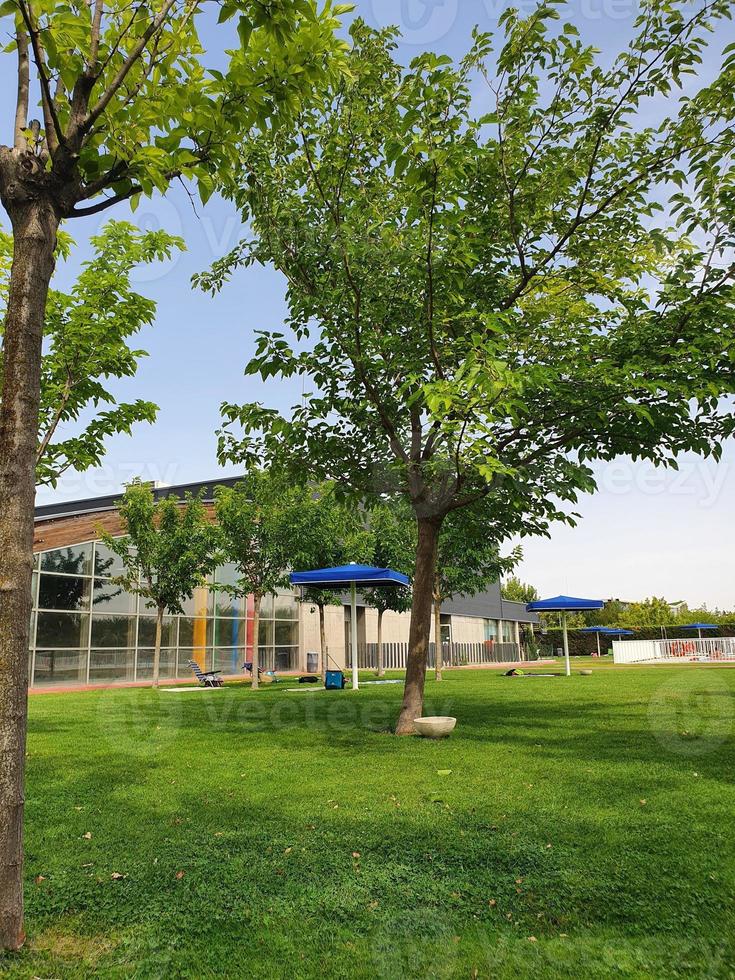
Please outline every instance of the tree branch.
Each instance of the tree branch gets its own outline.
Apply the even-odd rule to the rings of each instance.
[[[138,186],[133,186],[127,191],[109,198],[106,198],[96,204],[81,208],[75,208],[66,216],[71,218],[87,216],[100,213],[142,192],[142,188]]]
[[[16,149],[24,149],[28,145],[23,132],[27,125],[28,119],[29,91],[29,49],[27,32],[18,26],[16,33],[16,37],[18,57],[18,64],[17,73],[18,77],[15,119],[15,125],[13,137],[13,142]]]
[[[153,19],[105,91],[92,109],[88,112],[83,124],[84,130],[88,129],[105,110],[122,85],[131,69],[139,60],[145,50],[150,39],[160,30],[176,0],[165,0],[163,7]]]
[[[19,8],[29,35],[35,64],[38,73],[42,99],[42,105],[46,135],[46,141],[49,151],[52,155],[59,144],[65,144],[65,136],[56,109],[56,104],[51,92],[49,75],[46,70],[45,54],[39,40],[39,30],[33,22],[30,9],[27,5],[25,0],[18,0]]]
[[[90,46],[90,54],[88,64],[88,72],[93,76],[98,64],[102,14],[103,14],[103,0],[95,0],[92,20]]]

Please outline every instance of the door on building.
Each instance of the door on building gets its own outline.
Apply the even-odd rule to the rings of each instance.
[[[441,615],[440,631],[441,647],[443,663],[451,665],[452,658],[451,653],[452,634],[451,619],[449,615]]]

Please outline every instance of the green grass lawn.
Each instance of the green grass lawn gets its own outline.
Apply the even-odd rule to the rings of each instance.
[[[427,683],[428,713],[455,714],[460,722],[451,740],[396,739],[385,731],[398,712],[401,686],[367,687],[359,692],[288,693],[275,687],[256,692],[234,684],[218,692],[170,693],[133,689],[31,697],[28,753],[27,818],[27,948],[0,963],[9,977],[417,977],[732,977],[735,973],[735,670],[723,668],[616,668],[584,661],[596,669],[593,677],[508,679],[490,670],[448,672],[443,684]]]

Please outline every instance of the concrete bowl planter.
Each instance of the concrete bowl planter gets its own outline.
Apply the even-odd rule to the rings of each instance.
[[[414,719],[414,726],[417,733],[423,737],[436,739],[448,737],[454,729],[457,722],[457,718],[446,716],[431,716]]]

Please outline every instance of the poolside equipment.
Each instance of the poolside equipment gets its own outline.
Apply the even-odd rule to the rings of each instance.
[[[352,686],[355,691],[359,689],[357,646],[357,586],[361,585],[371,588],[409,586],[409,580],[407,576],[393,570],[351,563],[347,565],[308,571],[293,572],[290,576],[291,585],[329,589],[341,589],[350,588],[352,671]]]
[[[532,601],[526,605],[526,611],[545,612],[560,612],[563,635],[563,645],[565,660],[565,670],[566,676],[571,676],[571,668],[569,654],[567,623],[567,613],[577,611],[588,611],[604,608],[604,601],[600,600],[578,598],[561,595],[549,599]]]
[[[623,643],[614,642],[613,646],[614,662],[618,664],[651,663],[665,662],[682,664],[687,663],[708,663],[735,662],[735,637],[722,637],[696,638],[645,640],[629,640]]]
[[[695,623],[681,626],[676,628],[688,630],[698,630],[698,639],[702,639],[702,630],[716,630],[719,628],[716,624],[706,623]]]
[[[209,671],[203,672],[197,662],[189,659],[188,664],[202,687],[221,687],[223,684],[223,679],[220,677],[221,671]]]

